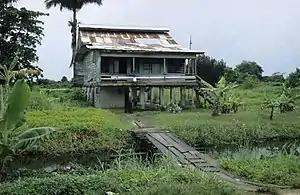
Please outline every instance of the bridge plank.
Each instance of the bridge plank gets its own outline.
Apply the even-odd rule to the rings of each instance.
[[[185,158],[183,154],[175,148],[174,147],[170,147],[169,150],[173,152],[177,157],[177,159],[180,163],[185,164],[189,164],[191,163],[187,160]]]
[[[195,149],[183,141],[181,140],[171,133],[167,133],[170,138],[171,138],[176,142],[182,146],[186,148],[190,151],[191,150],[195,150]]]
[[[149,133],[149,135],[155,139],[163,145],[167,147],[173,146],[173,144],[168,142],[158,133]]]
[[[181,145],[172,139],[169,135],[170,134],[163,133],[159,133],[160,136],[164,138],[167,142],[171,144],[175,147],[182,153],[189,151],[189,148],[186,147]]]

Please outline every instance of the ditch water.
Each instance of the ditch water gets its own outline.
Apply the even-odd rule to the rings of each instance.
[[[241,157],[243,154],[248,156],[250,155],[258,159],[264,157],[270,157],[275,156],[280,152],[294,153],[295,155],[299,155],[300,157],[300,140],[298,139],[296,140],[284,140],[268,141],[254,144],[236,145],[227,145],[219,147],[213,148],[207,148],[206,151],[208,153],[213,157],[217,159],[218,158],[225,156],[230,156],[234,158],[237,157]]]
[[[14,157],[8,168],[8,180],[14,180],[27,175],[29,176],[36,173],[49,174],[55,173],[70,172],[85,172],[88,170],[106,170],[118,159],[122,159],[133,156],[138,157],[146,158],[146,154],[141,153],[135,153],[131,150],[126,150],[119,153],[111,150],[93,149],[91,150],[86,150],[75,153],[57,154],[25,154],[19,155]]]

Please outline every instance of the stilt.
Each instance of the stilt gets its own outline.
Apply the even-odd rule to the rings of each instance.
[[[164,104],[164,87],[160,87],[159,90],[159,102],[162,107]]]
[[[132,95],[132,99],[133,107],[135,107],[136,109],[137,103],[137,88],[135,87],[133,87],[131,88],[132,92],[131,90]]]
[[[194,94],[194,90],[192,88],[191,93],[191,104],[194,108],[195,107]]]
[[[145,109],[145,88],[144,87],[140,87],[140,103],[141,109]]]
[[[180,87],[180,104],[183,108],[186,104],[186,88],[184,87]]]
[[[173,94],[174,96],[173,91],[173,87],[170,87],[170,102],[174,102],[174,97]]]

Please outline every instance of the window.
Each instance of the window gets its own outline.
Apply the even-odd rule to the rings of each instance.
[[[152,64],[144,64],[143,71],[143,73],[152,73]]]

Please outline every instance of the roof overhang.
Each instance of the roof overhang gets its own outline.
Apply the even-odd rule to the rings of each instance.
[[[79,60],[79,61],[90,51],[99,51],[101,54],[101,56],[122,57],[147,57],[152,58],[157,57],[178,58],[194,58],[198,55],[204,54],[205,52],[204,51],[188,50],[177,50],[179,51],[172,50],[162,51],[164,50],[159,51],[149,50],[131,50],[109,49],[104,49],[100,47],[89,45],[84,45],[77,51],[75,61]]]
[[[170,31],[168,28],[160,27],[143,27],[125,26],[115,26],[103,25],[99,25],[93,24],[95,25],[88,24],[90,25],[84,24],[79,24],[79,29],[82,30],[95,30],[112,31],[116,32],[119,31],[133,32],[137,32],[154,33],[152,32],[159,33],[166,33]]]

